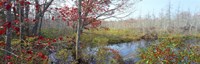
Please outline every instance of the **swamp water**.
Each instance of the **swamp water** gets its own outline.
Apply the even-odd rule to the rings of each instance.
[[[134,63],[140,60],[139,56],[138,58],[139,51],[137,51],[141,48],[145,48],[153,44],[157,44],[160,42],[157,40],[151,41],[141,40],[139,41],[134,41],[126,43],[114,44],[106,46],[106,48],[109,48],[115,50],[119,52],[119,54],[122,58],[125,63],[125,64]],[[185,40],[185,43],[193,45],[200,45],[200,39],[192,39],[188,40]],[[88,55],[96,55],[96,53],[98,49],[98,47],[94,48],[88,48],[84,51],[87,52]],[[57,59],[56,61],[55,56],[56,52],[52,53],[49,55],[49,57],[52,61],[57,62]],[[95,58],[94,60],[91,61],[90,59],[89,63],[92,64],[96,64]],[[69,58],[66,63],[66,64],[70,63],[68,61],[72,60],[72,58],[70,55]],[[109,58],[110,58],[113,56],[107,58],[109,62]]]

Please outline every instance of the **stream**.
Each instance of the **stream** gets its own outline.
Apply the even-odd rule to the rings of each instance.
[[[122,57],[125,62],[134,62],[134,63],[138,61],[140,59],[137,57],[138,53],[138,49],[140,48],[144,48],[149,46],[151,44],[149,43],[155,42],[159,42],[157,40],[153,41],[139,40],[141,41],[133,41],[131,42],[118,44],[110,45],[107,47],[115,50],[117,50]]]

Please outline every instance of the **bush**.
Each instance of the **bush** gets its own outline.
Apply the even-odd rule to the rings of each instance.
[[[198,51],[200,48],[199,46],[186,45],[181,38],[170,38],[166,39],[163,39],[160,43],[156,45],[152,45],[146,48],[144,48],[140,50],[140,55],[138,56],[142,59],[136,63],[140,64],[147,63],[154,64],[158,63],[163,64],[163,63],[166,64],[164,63],[171,64],[173,63],[178,64],[184,64],[182,63],[191,64],[198,64],[200,61],[200,53]]]

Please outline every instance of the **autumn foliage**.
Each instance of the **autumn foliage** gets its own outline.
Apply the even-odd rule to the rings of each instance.
[[[98,27],[104,19],[100,17],[112,17],[113,14],[116,14],[114,13],[122,9],[123,8],[125,7],[123,5],[128,1],[124,0],[120,0],[118,1],[122,3],[116,4],[116,6],[115,6],[111,4],[113,4],[111,0],[83,0],[82,3],[82,11],[81,9],[82,17],[82,28],[87,27]],[[61,8],[57,9],[55,9],[59,11],[61,15],[63,20],[66,21],[67,21],[68,26],[72,26],[74,29],[77,24],[78,18],[78,9],[77,5],[78,5],[75,1],[76,6],[68,7],[70,6],[65,6]],[[111,6],[115,7],[113,8],[111,8]]]
[[[74,29],[78,28],[77,27],[78,18],[78,5],[77,1],[73,1],[75,5],[71,7],[72,6],[66,6],[68,5],[58,8],[48,8],[54,0],[49,0],[51,1],[47,2],[48,0],[45,1],[45,3],[39,3],[43,0],[36,0],[32,1],[26,0],[13,0],[11,3],[11,0],[1,0],[0,3],[0,10],[1,12],[5,12],[7,13],[3,13],[5,18],[0,18],[1,21],[0,26],[0,38],[1,36],[4,40],[4,36],[6,36],[4,41],[0,41],[0,56],[0,62],[4,62],[4,60],[6,64],[12,64],[16,63],[17,64],[21,63],[30,64],[28,63],[39,64],[44,63],[44,64],[48,63],[49,59],[48,55],[52,54],[52,50],[55,51],[54,48],[55,48],[54,44],[60,43],[65,44],[67,43],[69,45],[62,45],[66,47],[63,48],[67,48],[71,47],[73,51],[74,50],[75,44],[75,36],[69,37],[64,35],[54,38],[49,38],[45,37],[41,34],[37,34],[39,29],[34,29],[34,27],[39,28],[41,28],[44,17],[46,17],[45,12],[49,11],[50,10],[54,10],[59,13],[57,17],[52,15],[49,21],[56,21],[58,18],[64,20],[62,21],[66,21],[62,23],[68,23],[66,24]],[[88,29],[92,28],[96,28],[100,26],[102,21],[104,20],[103,17],[112,17],[113,14],[117,11],[121,10],[126,1],[127,0],[118,0],[121,2],[120,3],[113,5],[111,0],[83,0],[81,4],[82,4],[82,8],[81,13],[82,11],[81,18],[82,16],[81,28]],[[115,57],[118,61],[121,58],[116,50],[108,49],[116,55]],[[65,39],[66,41],[67,42],[63,43],[62,43]],[[1,54],[1,53],[6,52],[6,54]],[[32,33],[30,32],[35,32],[36,34]],[[31,15],[31,12],[35,12],[33,13]],[[67,40],[67,39],[71,39],[72,40]],[[113,7],[115,8],[111,8],[111,6]],[[32,5],[33,9],[31,7]],[[31,33],[30,35],[28,34]],[[80,46],[83,47],[85,46]]]

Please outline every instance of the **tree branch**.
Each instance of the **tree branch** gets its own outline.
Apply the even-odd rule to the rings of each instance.
[[[19,56],[9,51],[2,48],[0,48],[0,50],[4,51],[13,55],[17,57],[19,57]]]

